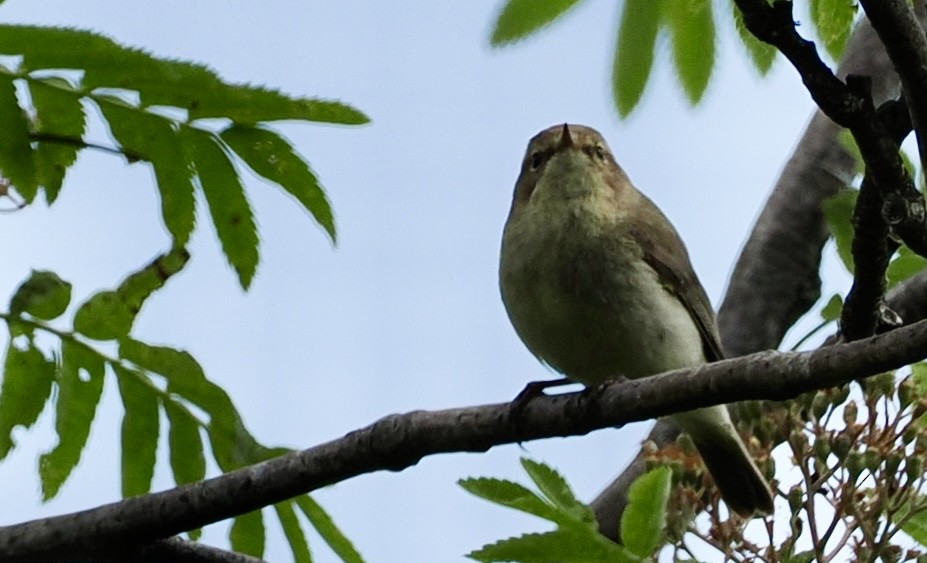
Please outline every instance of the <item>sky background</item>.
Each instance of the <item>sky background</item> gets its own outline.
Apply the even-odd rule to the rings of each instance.
[[[758,79],[737,41],[727,13],[722,17],[716,74],[700,107],[692,109],[681,93],[669,64],[665,38],[643,104],[627,121],[618,120],[610,98],[610,68],[619,2],[588,0],[558,24],[519,46],[490,50],[487,37],[500,0],[458,2],[292,1],[6,1],[0,8],[4,22],[87,27],[156,54],[207,63],[229,81],[265,84],[294,95],[333,98],[352,104],[372,117],[372,124],[356,128],[287,123],[277,125],[309,161],[328,190],[336,216],[340,243],[333,249],[319,227],[281,190],[249,176],[248,187],[259,225],[262,257],[251,291],[242,293],[201,206],[188,267],[147,303],[133,330],[138,339],[187,349],[202,363],[209,377],[227,390],[253,433],[265,444],[303,448],[333,439],[388,414],[508,401],[529,381],[551,376],[522,346],[506,318],[497,287],[498,244],[526,142],[539,130],[566,120],[599,128],[633,181],[666,212],[687,243],[695,268],[714,304],[719,304],[730,269],[781,167],[810,116],[813,105],[793,69],[780,57],[770,77]],[[318,492],[316,496],[369,561],[463,561],[464,553],[505,536],[548,529],[543,522],[473,498],[454,483],[464,476],[496,476],[526,481],[517,459],[527,454],[564,472],[582,499],[592,500],[637,450],[649,423],[585,435],[496,448],[488,453],[430,456],[408,470],[365,475]],[[75,302],[110,286],[169,246],[150,169],[107,154],[85,151],[69,175],[58,203],[0,215],[0,237],[6,241],[0,295],[10,295],[32,268],[52,270],[73,283]],[[0,466],[0,525],[118,501],[120,401],[110,378],[82,462],[53,503],[41,504],[36,461],[55,441],[48,411],[33,430],[15,433],[20,446]],[[289,561],[289,548],[274,524],[265,557],[273,561]],[[155,489],[173,485],[162,447]],[[313,534],[309,536],[317,561],[337,560]],[[206,542],[225,547],[225,525],[207,529]],[[107,131],[96,121],[88,137],[109,145]]]

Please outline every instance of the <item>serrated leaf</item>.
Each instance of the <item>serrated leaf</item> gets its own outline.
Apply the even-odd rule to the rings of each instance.
[[[11,433],[15,426],[30,427],[36,422],[51,394],[51,389],[55,371],[55,364],[47,359],[40,350],[34,347],[30,341],[28,347],[21,349],[14,345],[11,340],[7,348],[4,366],[3,379],[0,385],[0,460],[4,459],[15,446]]]
[[[170,464],[176,485],[199,481],[205,477],[206,468],[199,422],[186,408],[172,400],[166,400],[162,402],[169,425],[168,437]]]
[[[846,189],[823,202],[822,207],[827,225],[835,240],[837,252],[848,271],[853,274],[854,268],[854,262],[852,254],[852,242],[854,234],[852,223],[853,212],[858,194],[858,190]]]
[[[34,123],[36,137],[39,139],[35,151],[35,159],[39,184],[44,187],[46,201],[51,205],[57,198],[67,169],[75,162],[85,127],[85,115],[80,101],[81,95],[64,79],[53,77],[42,79],[32,79],[28,81],[32,103],[36,116]],[[23,194],[27,201],[31,202],[35,193],[30,196]]]
[[[664,0],[626,0],[619,27],[613,63],[612,82],[613,96],[620,116],[625,117],[636,107],[640,100],[652,70],[656,39],[662,20]]]
[[[541,3],[534,0],[507,0],[495,21],[490,41],[492,46],[500,46],[518,41],[548,25],[560,17],[566,12],[577,5],[582,0],[547,0]]]
[[[286,538],[293,554],[294,563],[311,563],[312,559],[307,540],[295,512],[291,500],[273,505]]]
[[[70,302],[72,285],[63,280],[54,272],[33,270],[28,278],[15,291],[10,301],[10,313],[16,317],[25,312],[38,319],[51,320],[60,316],[66,309]]]
[[[90,338],[98,340],[111,340],[120,338],[128,334],[132,326],[137,312],[130,309],[127,303],[114,291],[102,291],[94,295],[80,306],[74,316],[74,330]]]
[[[500,541],[467,554],[470,559],[488,562],[503,561],[541,563],[637,563],[643,561],[624,548],[585,528],[561,528],[555,531],[539,534],[529,534]]]
[[[690,103],[694,105],[700,101],[710,80],[716,57],[715,28],[711,0],[666,0],[666,16],[672,46],[673,58],[678,76]]]
[[[526,472],[548,501],[563,512],[567,513],[577,520],[589,523],[595,522],[595,517],[591,510],[579,501],[562,475],[547,465],[522,457],[521,463]]]
[[[904,523],[901,527],[903,531],[922,546],[927,546],[927,511],[921,510],[909,516],[906,513]],[[923,495],[919,495],[911,501],[911,504],[923,506],[926,500]]]
[[[226,392],[220,387],[207,380],[201,367],[189,353],[167,347],[152,346],[132,339],[124,339],[120,344],[120,356],[144,369],[163,376],[167,381],[167,392],[178,396],[202,409],[209,417],[207,430],[214,456],[222,471],[229,471],[266,458],[267,452],[246,429],[240,416]]]
[[[102,391],[105,377],[105,359],[95,351],[71,340],[63,340],[61,360],[58,371],[58,389],[55,426],[59,441],[54,448],[40,456],[39,471],[44,502],[55,497],[80,460],[90,432]]]
[[[766,76],[774,63],[778,51],[771,45],[761,41],[754,36],[746,27],[743,20],[743,15],[739,8],[731,1],[732,13],[736,31],[747,51],[754,66],[761,76]]]
[[[207,201],[216,231],[227,259],[236,271],[243,289],[247,289],[252,281],[258,261],[258,238],[252,210],[239,177],[223,148],[210,133],[191,128],[184,128],[181,134],[187,151],[192,157],[199,180]]]
[[[317,532],[331,549],[337,555],[346,563],[361,563],[365,561],[352,543],[335,524],[327,512],[309,495],[303,495],[295,499],[297,505]]]
[[[658,467],[644,474],[634,481],[628,491],[628,504],[621,520],[621,539],[626,548],[638,556],[647,557],[654,553],[662,543],[666,521],[667,503],[670,496],[672,472],[669,467]]]
[[[23,56],[23,67],[28,70],[45,69],[83,69],[82,85],[88,90],[100,88],[114,88],[138,92],[143,106],[160,105],[185,109],[191,119],[210,117],[226,117],[237,123],[253,124],[264,121],[288,119],[344,124],[361,124],[370,121],[363,113],[341,102],[308,98],[294,98],[266,88],[225,83],[210,67],[189,62],[157,58],[142,50],[124,47],[101,34],[76,29],[15,25],[2,25],[0,29],[0,54]]]
[[[127,154],[150,161],[155,173],[161,201],[162,220],[174,239],[176,246],[183,246],[189,239],[195,225],[195,203],[192,165],[185,152],[176,125],[164,117],[108,100],[98,99],[97,103],[109,125],[111,133]]]
[[[855,0],[811,0],[810,6],[811,18],[819,36],[831,57],[835,60],[839,60],[843,53],[852,30],[852,26],[856,16],[857,4]]]
[[[843,305],[842,295],[834,293],[822,309],[820,313],[822,320],[827,322],[836,321],[841,316]]]
[[[275,90],[249,85],[236,85],[223,83],[221,88],[197,92],[197,99],[190,102],[187,107],[190,119],[197,119],[225,117],[238,124],[253,125],[261,122],[281,120],[298,120],[346,125],[362,125],[371,121],[364,113],[342,102],[313,98],[294,98],[283,94]],[[180,94],[186,93],[181,89]]]
[[[886,274],[889,289],[900,283],[923,271],[927,268],[927,259],[918,255],[905,246],[899,248],[897,256],[891,261],[887,269]]]
[[[468,492],[483,499],[555,522],[560,520],[560,514],[537,494],[524,486],[511,481],[491,478],[467,478],[458,481],[458,485]]]
[[[143,382],[144,375],[114,365],[119,389],[123,404],[124,412],[121,429],[122,463],[122,497],[132,497],[149,492],[154,471],[159,431],[159,399],[155,391],[147,384]]]
[[[0,176],[10,181],[25,198],[30,199],[30,195],[34,197],[38,184],[33,151],[31,146],[29,122],[18,102],[13,79],[9,74],[0,72],[0,129],[3,133],[0,137]]]
[[[265,545],[265,530],[262,512],[258,510],[235,517],[229,533],[229,537],[232,548],[234,551],[254,556],[259,558],[263,556]]]
[[[222,139],[254,172],[279,185],[296,198],[312,215],[325,230],[333,242],[337,239],[331,206],[317,178],[308,165],[293,149],[289,142],[275,132],[263,128],[234,125],[219,133]]]

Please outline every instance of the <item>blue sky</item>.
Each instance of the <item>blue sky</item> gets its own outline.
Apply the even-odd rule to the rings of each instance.
[[[251,430],[265,443],[301,448],[332,439],[390,413],[508,401],[528,382],[551,375],[522,347],[508,322],[496,288],[499,240],[525,144],[538,130],[567,120],[599,128],[635,184],[659,204],[686,240],[694,265],[715,305],[719,300],[732,264],[769,189],[811,113],[812,103],[793,70],[781,58],[768,79],[756,77],[724,16],[716,74],[702,105],[693,110],[678,89],[663,41],[656,74],[639,109],[626,122],[618,121],[609,97],[611,56],[618,12],[614,1],[591,1],[536,38],[503,50],[490,50],[487,37],[499,0],[394,3],[363,1],[182,2],[75,0],[53,3],[8,0],[0,8],[4,21],[90,28],[157,54],[209,63],[227,80],[270,85],[292,94],[340,99],[368,113],[373,123],[358,129],[286,123],[277,126],[304,154],[329,190],[341,241],[332,249],[319,227],[280,190],[251,177],[248,186],[260,228],[262,260],[250,293],[241,292],[201,208],[188,268],[147,304],[134,329],[139,339],[188,349],[230,394]],[[517,458],[527,454],[563,470],[583,498],[591,500],[635,452],[648,424],[587,435],[497,448],[488,453],[434,456],[403,472],[366,475],[319,492],[317,497],[369,561],[463,561],[463,553],[501,537],[545,529],[543,523],[472,498],[454,484],[461,477],[483,475],[523,479]],[[6,241],[0,295],[9,295],[31,269],[52,269],[73,283],[76,300],[109,286],[169,246],[150,169],[106,154],[86,152],[68,176],[60,202],[0,216],[0,236]],[[21,445],[0,467],[0,522],[8,523],[90,507],[119,499],[118,431],[122,408],[111,379],[81,465],[55,501],[41,505],[35,461],[55,441],[48,413],[34,430],[16,434]],[[266,558],[285,562],[290,552],[274,527]],[[172,486],[163,454],[154,486]],[[206,541],[225,546],[223,525],[207,530]],[[318,562],[336,558],[312,536]],[[108,143],[107,132],[97,121],[89,137]]]

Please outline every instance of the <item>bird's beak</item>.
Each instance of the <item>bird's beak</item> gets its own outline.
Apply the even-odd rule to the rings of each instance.
[[[558,146],[558,150],[568,149],[574,146],[574,142],[570,134],[568,124],[564,123],[561,136],[560,142]]]

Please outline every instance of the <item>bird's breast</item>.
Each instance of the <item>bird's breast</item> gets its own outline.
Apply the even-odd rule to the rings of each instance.
[[[500,279],[503,299],[516,331],[531,351],[543,361],[568,377],[586,383],[594,383],[620,376],[634,378],[704,362],[700,335],[686,308],[660,281],[657,274],[642,258],[642,251],[620,219],[596,212],[596,208],[578,207],[540,221],[527,215],[508,222],[503,238]]]

